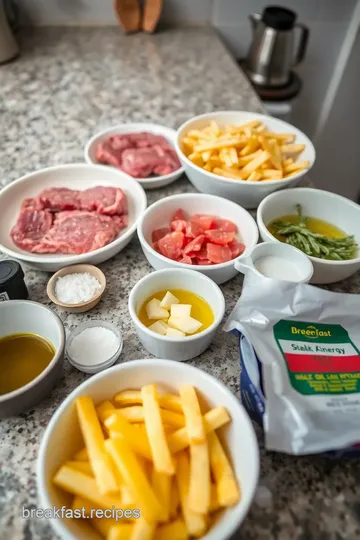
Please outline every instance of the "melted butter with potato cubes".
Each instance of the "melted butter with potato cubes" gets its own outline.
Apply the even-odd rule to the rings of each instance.
[[[168,291],[177,298],[180,304],[187,304],[191,305],[191,317],[199,321],[202,325],[197,331],[192,334],[193,335],[200,333],[210,327],[214,320],[214,314],[208,302],[196,294],[192,292],[180,289],[166,289],[158,292],[146,299],[142,305],[138,313],[139,320],[147,327],[149,327],[156,322],[156,321],[148,317],[146,307],[151,300],[155,299],[162,301]],[[167,319],[163,319],[165,323]]]

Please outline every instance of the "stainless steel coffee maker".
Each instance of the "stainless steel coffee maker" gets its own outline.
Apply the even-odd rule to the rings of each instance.
[[[309,30],[305,25],[296,22],[296,14],[291,10],[278,6],[270,6],[265,8],[262,15],[252,13],[249,17],[252,25],[253,37],[245,63],[245,68],[250,79],[255,85],[271,88],[286,86],[290,80],[292,68],[303,60],[306,52],[309,34]],[[297,46],[295,45],[297,32],[299,33]]]

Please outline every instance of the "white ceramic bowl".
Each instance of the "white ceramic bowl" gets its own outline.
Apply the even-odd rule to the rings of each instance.
[[[176,131],[160,124],[146,123],[125,123],[113,126],[95,134],[86,144],[84,150],[84,157],[86,162],[92,164],[98,164],[96,157],[96,148],[98,144],[111,135],[144,132],[149,132],[158,135],[164,136],[175,149]],[[143,179],[139,178],[133,178],[145,188],[143,189],[154,189],[166,186],[174,182],[182,175],[184,171],[183,166],[172,173],[161,176],[155,176]]]
[[[212,280],[198,272],[192,270],[179,268],[160,270],[149,274],[140,280],[131,291],[128,303],[130,315],[134,323],[139,338],[147,351],[159,358],[168,358],[172,360],[185,361],[198,356],[208,348],[223,318],[225,310],[225,301],[221,290]],[[213,310],[214,316],[214,323],[204,331],[185,338],[178,338],[158,335],[147,328],[139,319],[137,314],[145,301],[154,294],[164,289],[183,289],[194,293],[206,300]]]
[[[240,204],[245,208],[256,208],[261,201],[272,192],[289,187],[295,186],[300,180],[311,168],[315,161],[315,150],[313,144],[307,136],[294,126],[276,118],[261,114],[243,111],[220,111],[196,116],[183,124],[177,131],[176,148],[186,174],[191,182],[200,192],[212,194],[227,198]],[[261,121],[272,131],[283,133],[296,133],[296,143],[307,145],[301,156],[301,160],[310,160],[310,167],[284,180],[276,180],[260,182],[251,182],[228,179],[205,170],[197,166],[186,157],[182,150],[182,140],[190,130],[206,127],[213,120],[221,126],[225,126],[229,124],[238,125],[256,119]]]
[[[0,418],[20,414],[40,401],[47,396],[60,377],[64,358],[65,334],[63,324],[59,317],[49,308],[38,303],[24,300],[14,300],[10,301],[0,302],[0,338],[13,334],[37,334],[51,343],[55,350],[55,355],[46,368],[33,380],[18,389],[0,396]]]
[[[56,271],[68,265],[84,263],[98,264],[105,261],[119,253],[130,241],[135,233],[138,220],[146,208],[147,204],[146,194],[140,185],[128,176],[113,168],[98,165],[78,164],[68,164],[43,169],[26,175],[11,183],[0,192],[0,250],[11,257],[20,261],[35,269],[46,271]],[[121,231],[115,240],[106,246],[88,253],[77,255],[45,254],[36,254],[25,251],[17,247],[11,239],[10,232],[17,219],[22,202],[25,198],[37,196],[43,189],[53,187],[63,187],[82,190],[99,185],[121,187],[127,196],[129,213],[129,225]]]
[[[295,204],[301,204],[304,215],[318,218],[327,221],[343,230],[347,234],[354,235],[356,241],[360,246],[360,206],[352,201],[333,193],[310,188],[296,188],[291,190],[278,192],[268,196],[259,206],[257,213],[257,220],[261,237],[264,241],[279,242],[267,229],[269,222],[278,217],[289,214],[296,214]],[[360,269],[360,257],[358,252],[358,257],[347,261],[334,261],[321,259],[309,256],[314,268],[314,273],[310,282],[314,284],[326,284],[340,281],[350,276]]]
[[[199,213],[216,215],[217,217],[232,220],[237,226],[239,231],[238,238],[246,245],[245,254],[258,242],[258,230],[255,221],[247,210],[228,200],[212,195],[188,193],[166,197],[149,206],[139,221],[137,232],[144,253],[151,266],[157,270],[167,268],[182,268],[195,270],[209,277],[218,284],[224,283],[234,277],[238,273],[234,267],[234,260],[214,265],[187,265],[167,258],[160,254],[152,248],[152,232],[156,229],[169,226],[170,219],[178,208],[182,208],[190,215]]]
[[[261,277],[270,277],[273,279],[280,279],[301,283],[308,283],[312,277],[313,273],[313,266],[308,256],[298,249],[288,244],[283,243],[263,242],[254,247],[246,257],[240,256],[235,263],[235,268],[240,272],[246,274],[249,270]],[[282,269],[286,265],[285,261],[289,261],[292,263],[291,272],[287,273],[283,278],[277,274],[273,275],[261,273],[258,269],[256,262],[265,257],[276,257]]]
[[[60,507],[69,504],[69,500],[64,493],[52,484],[52,478],[62,463],[70,459],[83,445],[76,416],[74,401],[78,396],[87,395],[92,397],[96,404],[111,397],[117,392],[131,388],[137,388],[150,383],[157,383],[160,390],[176,392],[181,385],[190,384],[195,386],[211,407],[225,406],[233,421],[219,430],[220,435],[227,447],[242,493],[241,501],[235,506],[224,511],[202,540],[227,540],[234,534],[246,516],[252,501],[258,480],[259,470],[259,453],[256,437],[250,419],[237,398],[218,380],[201,370],[186,364],[167,360],[146,359],[127,362],[111,368],[90,378],[75,389],[64,401],[54,414],[47,427],[40,446],[37,464],[37,484],[39,499],[39,507],[44,508]],[[51,523],[57,535],[64,540],[74,540],[87,537],[78,520],[53,519]]]

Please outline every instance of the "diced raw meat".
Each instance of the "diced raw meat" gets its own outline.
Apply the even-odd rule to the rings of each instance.
[[[189,264],[189,265],[193,264],[192,261],[192,260],[189,256],[185,255],[184,255],[178,262],[185,264]]]
[[[35,210],[27,207],[26,209],[22,210],[15,225],[12,229],[10,235],[16,245],[22,249],[27,251],[34,252],[42,239],[51,228],[53,220],[53,216],[48,210]]]
[[[114,215],[116,214],[121,215],[127,213],[127,201],[126,196],[122,189],[110,186],[95,186],[97,187],[87,189],[83,191],[79,192],[80,207],[82,210],[95,211],[101,214],[110,215]]]
[[[170,230],[168,227],[164,227],[166,228],[161,228],[153,231],[152,234],[152,241],[153,243],[157,242],[167,234],[171,231]]]
[[[203,234],[204,230],[203,228],[196,223],[189,221],[188,223],[187,221],[186,229],[185,233],[187,237],[191,238],[195,238],[200,235]]]
[[[20,211],[24,210],[25,209],[42,210],[44,208],[42,203],[39,197],[36,197],[32,198],[28,198],[23,201]]]
[[[187,220],[186,215],[183,209],[180,208],[176,210],[172,218],[171,217],[171,221],[182,220]]]
[[[245,249],[245,245],[244,244],[239,242],[235,239],[228,244],[228,245],[231,251],[232,257],[232,259],[237,257],[243,253]]]
[[[169,233],[161,239],[160,239],[158,243],[160,251],[165,257],[175,260],[180,258],[182,255],[182,250],[184,238],[184,234],[180,232],[172,232]]]
[[[163,162],[158,165],[154,167],[153,173],[160,176],[171,173],[178,169],[181,165],[176,153],[173,149],[169,148],[164,149],[160,146],[157,145],[152,148],[158,153],[159,157]]]
[[[200,265],[206,265],[206,266],[214,264],[208,259],[204,259],[196,258],[197,264]]]
[[[207,215],[196,214],[191,217],[190,220],[192,223],[196,224],[204,230],[202,231],[206,231],[210,229],[211,229],[215,221],[215,216]]]
[[[80,254],[89,252],[102,247],[111,242],[116,237],[117,229],[113,220],[110,216],[101,215],[94,212],[80,211],[67,211],[60,212],[56,215],[53,226],[38,245],[34,252],[39,253],[49,253]]]
[[[129,215],[125,214],[121,216],[117,215],[111,216],[116,230],[116,235],[119,234],[120,231],[128,226],[128,216]]]
[[[237,229],[236,225],[231,221],[230,220],[222,219],[216,219],[213,228],[221,230],[223,232],[231,232],[236,233]]]
[[[55,212],[80,209],[79,191],[66,188],[49,188],[41,192],[39,197],[41,202],[45,208]]]
[[[206,244],[204,243],[199,251],[195,252],[190,254],[191,257],[195,257],[197,259],[207,259],[207,251]]]
[[[215,244],[224,245],[228,244],[230,242],[234,239],[235,233],[233,232],[222,232],[221,230],[215,229],[211,229],[213,230],[209,230],[205,231],[205,234],[209,241]]]
[[[153,243],[153,249],[160,254],[161,254],[161,252],[159,248],[158,242],[157,241]]]
[[[227,262],[231,260],[232,256],[230,248],[226,245],[223,246],[211,243],[207,243],[207,251],[208,259],[212,262],[216,264]]]
[[[189,255],[191,253],[200,251],[205,240],[205,236],[203,235],[199,235],[193,240],[189,243],[186,246],[183,250],[183,254],[185,255]]]
[[[128,135],[128,137],[134,146],[141,148],[157,145],[164,148],[168,148],[169,144],[168,140],[162,136],[147,132],[141,132],[137,133],[133,133]]]
[[[127,147],[118,149],[114,148],[110,140],[108,140],[101,143],[97,146],[95,156],[98,163],[102,164],[109,165],[120,168],[122,161],[122,154],[123,150]]]
[[[160,159],[156,151],[151,148],[131,148],[125,150],[122,154],[122,170],[128,174],[136,178],[146,178],[152,173],[155,167],[161,163]]]
[[[185,220],[181,220],[179,219],[171,222],[171,230],[174,231],[185,232],[187,223]]]

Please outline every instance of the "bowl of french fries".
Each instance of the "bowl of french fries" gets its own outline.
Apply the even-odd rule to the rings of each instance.
[[[59,508],[59,519],[52,519],[51,523],[56,533],[64,540],[89,539],[178,540],[196,538],[211,540],[225,540],[232,536],[245,518],[253,498],[259,476],[259,455],[257,441],[251,422],[239,400],[218,380],[191,365],[168,360],[143,359],[118,365],[85,381],[66,398],[48,424],[40,446],[37,468],[37,480],[40,508]]]
[[[200,192],[212,194],[230,199],[246,208],[255,208],[266,196],[275,191],[296,185],[315,163],[315,149],[309,138],[297,128],[286,122],[270,116],[243,111],[224,111],[205,114],[193,118],[183,124],[177,131],[176,149],[185,172],[191,182]]]

